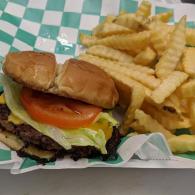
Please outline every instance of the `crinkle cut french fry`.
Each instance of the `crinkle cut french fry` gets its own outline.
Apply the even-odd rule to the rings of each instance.
[[[118,16],[115,21],[115,23],[119,25],[124,26],[132,30],[137,31],[141,30],[143,28],[143,24],[141,22],[137,17],[135,14],[127,13],[128,14],[123,14]]]
[[[141,16],[145,18],[149,17],[151,13],[151,6],[152,6],[150,2],[146,0],[143,0],[140,4],[136,12],[136,16]]]
[[[160,80],[156,78],[152,75],[145,74],[137,70],[120,66],[120,63],[118,63],[118,64],[111,61],[110,63],[108,60],[106,64],[106,60],[100,58],[96,56],[85,55],[81,55],[79,58],[83,60],[87,61],[96,65],[100,67],[101,67],[116,71],[133,79],[137,81],[150,88],[150,89],[154,89],[159,86],[161,81]]]
[[[118,70],[115,71],[119,71],[122,74],[126,75],[131,78],[141,83],[151,89],[153,89],[157,88],[160,84],[161,81],[153,76],[151,75],[144,74],[136,70],[131,70],[127,71],[124,67],[122,67]]]
[[[78,57],[81,59],[87,61],[91,63],[93,63],[98,66],[109,67],[111,68],[109,69],[117,69],[117,70],[121,68],[121,67],[126,68],[127,73],[129,69],[130,69],[141,72],[142,73],[151,75],[154,74],[154,70],[150,68],[135,64],[131,63],[129,63],[113,61],[109,59],[105,59],[98,56],[96,56],[88,54],[83,54]]]
[[[109,16],[106,16],[105,20],[99,24],[94,28],[93,27],[92,34],[95,35],[101,30],[103,24],[108,23],[112,23],[116,18],[116,16],[111,15],[107,15]]]
[[[114,35],[117,34],[126,34],[133,33],[133,31],[126,27],[113,23],[102,23],[104,24],[100,24],[102,25],[98,27],[98,30],[97,28],[95,32],[94,30],[94,35],[101,38],[108,36]]]
[[[191,46],[195,46],[195,29],[187,28],[186,31],[186,45]]]
[[[181,111],[182,113],[188,115],[189,113],[189,102],[187,98],[182,98],[181,100],[180,98]]]
[[[138,121],[133,121],[135,122],[131,123],[130,128],[131,128],[137,132],[141,134],[148,133],[150,133],[144,129],[144,127],[139,124]]]
[[[97,37],[89,35],[88,35],[81,33],[80,34],[80,40],[81,44],[87,47],[88,47],[95,44],[97,40]]]
[[[140,108],[145,98],[145,91],[143,87],[141,86],[137,86],[132,89],[132,93],[129,106],[125,114],[125,116],[123,122],[122,128],[124,132],[128,132],[127,131],[134,118],[134,114],[135,110]]]
[[[120,70],[117,70],[121,73],[128,76],[129,77],[141,83],[151,89],[155,89],[156,88],[160,85],[161,81],[153,76],[154,75],[149,75],[145,74],[145,75],[142,73],[136,70],[132,70],[126,71],[124,67],[121,67]]]
[[[151,12],[151,3],[149,1],[145,0],[143,0],[140,4],[135,14],[136,16],[137,22],[138,20],[141,25],[140,30],[147,29],[147,25],[146,25],[148,21],[148,17],[150,16]]]
[[[169,42],[170,36],[170,30],[166,25],[159,21],[156,21],[152,23],[155,24],[153,28],[152,29],[151,38],[151,42],[153,47],[156,51],[159,56],[162,56],[167,48]]]
[[[177,113],[181,114],[181,113],[187,116],[189,115],[189,100],[188,98],[184,98],[182,97],[179,89],[180,89],[180,87],[169,97],[172,102],[174,103],[176,111],[177,111]]]
[[[181,97],[179,97],[176,93],[172,93],[169,97],[165,99],[165,101],[161,104],[159,105],[159,109],[160,108],[167,112],[181,115],[182,113],[186,113],[185,110],[184,108],[183,110],[183,107],[181,103]]]
[[[172,34],[170,39],[170,43],[167,50],[165,52],[156,65],[156,73],[159,78],[164,78],[168,76],[172,71],[174,71],[183,53],[185,46],[185,33],[186,17],[184,16],[176,26],[175,29]]]
[[[139,88],[143,87],[145,91],[145,93],[147,96],[146,90],[148,92],[149,90],[149,89],[142,85],[138,82],[124,75],[122,75],[118,72],[112,70],[104,69],[102,69],[106,72],[112,77],[115,82],[115,83],[117,87],[118,92],[119,90],[119,102],[123,107],[127,107],[129,104],[129,99],[131,92],[132,88],[136,88],[139,87]],[[124,131],[120,132],[123,133],[124,133]]]
[[[160,22],[165,22],[165,23],[169,22],[169,21],[173,15],[173,11],[171,11],[173,10],[169,11],[157,14],[151,17],[151,19],[152,21],[157,20],[162,21]]]
[[[193,47],[189,47],[185,49],[182,60],[182,65],[184,72],[185,72],[191,76],[189,77],[195,78],[195,48]]]
[[[160,109],[146,102],[145,102],[142,107],[142,108],[145,113],[150,115],[167,129],[172,130],[184,128],[189,128],[191,125],[189,118],[187,118],[181,115],[175,114],[173,112],[173,114]]]
[[[116,79],[121,81],[130,87],[130,88],[143,87],[145,91],[146,98],[149,98],[152,92],[151,91],[149,88],[143,85],[135,80],[132,79],[124,75],[121,75],[119,72],[115,71],[108,70],[106,68],[106,70],[109,75],[109,71],[110,71],[110,76],[114,78],[112,79]]]
[[[120,10],[119,15],[120,16],[128,13],[124,10]]]
[[[111,73],[107,70],[103,70],[106,72],[111,76],[115,83],[115,85],[119,94],[119,104],[122,108],[126,109],[128,107],[129,103],[129,97],[131,97],[132,89],[131,85],[129,85],[129,79],[126,77],[125,77],[121,80],[118,74],[117,76],[117,73],[113,72],[111,72]],[[125,134],[125,131],[121,128],[120,130],[121,134]]]
[[[148,46],[148,45],[150,41],[150,31],[142,31],[144,32],[130,34],[114,35],[100,39],[96,40],[98,41],[93,42],[93,45],[103,45],[117,49],[134,51],[134,52],[138,53],[139,52]]]
[[[94,55],[108,59],[113,60],[119,61],[121,62],[132,63],[133,59],[132,56],[129,55],[124,52],[105,46],[101,45],[96,45],[91,47],[85,52],[92,55]]]
[[[151,97],[155,103],[160,104],[164,102],[166,98],[170,96],[186,79],[187,81],[188,75],[186,73],[177,71],[174,71],[164,80],[162,82],[152,93]]]
[[[163,134],[167,139],[175,136],[168,130],[163,127],[159,122],[154,119],[149,115],[143,112],[142,110],[138,109],[135,111],[135,118],[138,122],[139,125],[143,126],[146,131],[153,133],[159,132]]]
[[[115,82],[117,89],[119,92],[119,104],[123,107],[125,108],[129,106],[129,98],[131,95],[132,88],[143,87],[146,93],[147,89],[147,88],[136,81],[130,78],[115,71],[107,70],[109,69],[104,69],[104,71],[108,73],[113,79]],[[121,132],[124,133],[124,131]],[[146,95],[148,95],[147,93]]]
[[[190,80],[182,85],[179,89],[179,93],[180,92],[182,97],[185,98],[195,98],[195,79],[191,79],[193,80]]]
[[[124,97],[123,98],[123,102],[122,102],[124,107],[127,107],[129,104],[129,98],[131,93],[126,93],[128,92],[127,87],[129,88],[130,89],[138,87],[143,87],[145,91],[146,99],[150,100],[150,98],[151,90],[138,82],[124,75],[122,75],[118,72],[112,70],[104,69],[104,71],[108,73],[113,79],[115,82],[120,95],[121,95],[120,91],[125,91],[125,93],[123,93]],[[123,87],[127,89],[120,89]],[[122,85],[120,85],[121,83]],[[119,87],[121,86],[121,88]],[[126,87],[124,87],[125,85]],[[121,97],[120,98],[121,100]]]
[[[116,16],[112,15],[107,15],[104,22],[106,23],[110,23],[114,22],[114,21],[116,18]]]
[[[120,50],[122,51],[133,57],[135,57],[139,52],[128,50]]]
[[[168,143],[170,147],[172,152],[175,153],[179,153],[194,152],[195,150],[195,135],[190,135],[184,134],[186,135],[175,136],[168,139]]]
[[[155,71],[154,73],[154,69],[140,65],[132,63],[123,62],[119,62],[118,64],[123,67],[124,67],[134,70],[138,71],[145,74],[154,75]]]
[[[190,100],[190,107],[189,105],[190,109],[190,114],[191,126],[191,130],[194,131],[195,131],[195,98],[194,98]]]
[[[175,70],[178,71],[184,72],[182,63],[180,62],[179,62],[176,67]]]
[[[92,29],[92,34],[94,37],[101,31],[102,27],[102,25],[106,22],[103,22],[99,24]],[[81,40],[81,37],[80,38]]]
[[[153,65],[154,62],[156,58],[156,54],[154,50],[149,47],[148,47],[135,56],[134,61],[136,64],[140,64],[145,66],[149,66]]]
[[[195,46],[195,29],[190,28],[186,28],[186,44],[187,46],[191,46],[191,47]],[[176,25],[167,25],[167,30],[168,28],[170,32],[174,30],[175,26]]]

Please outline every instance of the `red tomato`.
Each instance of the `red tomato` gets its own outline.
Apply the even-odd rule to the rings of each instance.
[[[101,108],[75,100],[69,99],[64,97],[60,97],[56,95],[50,94],[45,93],[29,89],[30,88],[23,88],[21,94],[21,101],[24,107],[27,111],[30,116],[35,120],[39,122],[55,126],[61,128],[77,128],[87,126],[91,124],[97,116],[102,110]]]

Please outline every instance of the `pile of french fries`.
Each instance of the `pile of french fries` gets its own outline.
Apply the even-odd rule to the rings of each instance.
[[[186,16],[183,16],[177,24],[173,25],[167,24],[173,15],[171,11],[151,16],[151,2],[143,0],[135,13],[127,13],[122,10],[118,16],[107,16],[104,21],[96,26],[93,30],[91,35],[80,34],[80,39],[82,44],[87,47],[86,52],[80,55],[79,59],[89,62],[99,67],[109,74],[114,79],[120,95],[120,105],[126,107],[126,112],[122,126],[121,131],[124,135],[128,133],[129,127],[140,133],[161,132],[166,138],[173,153],[182,153],[195,151],[195,135],[193,135],[195,131],[195,47],[195,29],[186,28]],[[184,134],[179,136],[175,135],[176,129],[188,128],[191,132],[191,135]]]

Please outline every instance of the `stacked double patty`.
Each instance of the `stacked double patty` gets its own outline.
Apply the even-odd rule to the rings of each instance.
[[[96,148],[91,146],[87,146],[83,147],[75,146],[70,150],[66,150],[53,140],[50,138],[40,133],[35,129],[29,125],[27,124],[23,124],[17,125],[13,123],[8,121],[8,118],[11,113],[9,109],[6,104],[0,104],[0,127],[1,131],[6,131],[18,136],[25,144],[24,148],[30,145],[35,146],[36,148],[48,151],[51,151],[55,153],[55,157],[50,160],[52,161],[56,160],[58,158],[62,157],[67,154],[69,154],[72,159],[77,160],[81,158],[92,158],[97,156],[101,156],[103,160],[105,160],[109,157],[110,158],[114,158],[116,155],[116,151],[118,143],[119,145],[120,139],[120,135],[118,129],[114,128],[112,136],[107,142],[106,147],[108,154],[106,155],[101,155],[101,154]],[[21,149],[22,150],[17,151],[18,155],[22,157],[26,156],[27,157],[28,156],[42,163],[46,163],[44,159],[39,159],[26,153]]]

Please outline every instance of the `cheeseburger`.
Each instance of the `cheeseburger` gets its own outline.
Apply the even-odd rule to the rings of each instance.
[[[27,156],[40,162],[44,163],[50,161],[69,155],[75,160],[85,157],[87,158],[100,157],[104,160],[110,158],[115,157],[117,145],[120,143],[120,135],[118,129],[118,122],[111,116],[111,109],[114,108],[118,101],[118,94],[113,81],[107,74],[97,67],[89,63],[74,59],[67,60],[63,65],[58,65],[54,55],[50,53],[26,51],[20,52],[9,53],[4,60],[3,67],[4,74],[0,74],[0,81],[3,87],[3,92],[0,97],[0,141],[17,152],[19,156]]]

